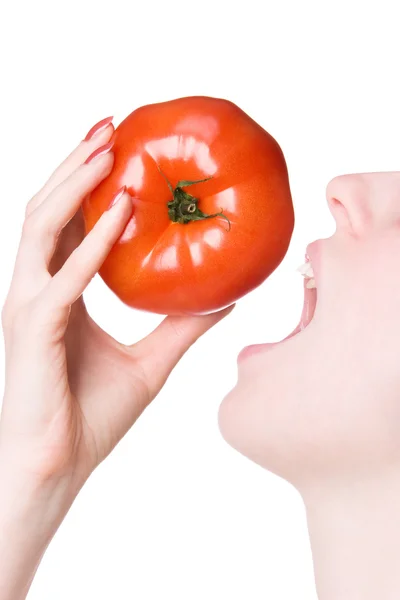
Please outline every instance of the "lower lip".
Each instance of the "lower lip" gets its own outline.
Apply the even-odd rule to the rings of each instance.
[[[251,345],[246,347],[239,353],[237,361],[239,363],[248,358],[255,355],[264,353],[273,346],[276,344],[270,343],[261,344]]]

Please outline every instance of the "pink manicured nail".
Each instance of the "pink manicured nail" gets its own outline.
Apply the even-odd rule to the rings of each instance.
[[[113,117],[112,116],[104,119],[100,121],[91,128],[84,139],[84,141],[89,141],[99,133],[105,129],[109,126],[113,119]]]
[[[106,144],[102,146],[97,149],[86,159],[85,164],[87,164],[91,163],[94,159],[107,153],[112,149],[114,143],[115,142],[111,141]]]
[[[122,197],[126,191],[126,186],[123,186],[117,191],[112,200],[109,206],[108,210],[109,210],[114,206],[117,204],[117,203]]]

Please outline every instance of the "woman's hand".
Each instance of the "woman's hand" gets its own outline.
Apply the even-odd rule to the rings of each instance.
[[[88,315],[81,295],[131,218],[131,197],[122,190],[117,201],[110,197],[110,208],[85,239],[80,205],[85,196],[109,174],[113,165],[112,142],[113,127],[109,119],[101,122],[58,168],[40,192],[29,202],[12,282],[3,312],[3,323],[6,351],[6,385],[0,428],[0,480],[16,497],[26,489],[39,490],[42,500],[53,494],[48,491],[57,488],[57,496],[64,496],[60,504],[68,507],[91,472],[111,451],[162,387],[172,369],[191,344],[230,311],[203,317],[167,317],[149,337],[131,346],[124,346],[105,333]],[[4,517],[9,519],[14,501],[10,501]],[[55,515],[52,527],[60,519]],[[29,520],[29,509],[24,507]],[[43,505],[43,512],[50,510]]]
[[[131,217],[131,199],[126,192],[119,199],[103,216],[95,229],[83,241],[83,224],[80,205],[84,197],[110,173],[113,165],[112,148],[84,165],[90,154],[108,142],[114,129],[110,123],[89,141],[83,141],[57,170],[43,188],[29,203],[12,284],[3,313],[3,321],[7,356],[6,389],[1,426],[1,451],[10,453],[15,468],[27,470],[37,478],[68,477],[73,485],[79,487],[91,472],[111,451],[162,387],[171,370],[191,344],[227,312],[204,317],[184,318],[168,317],[148,338],[131,346],[124,346],[107,335],[88,315],[81,295],[99,268]]]

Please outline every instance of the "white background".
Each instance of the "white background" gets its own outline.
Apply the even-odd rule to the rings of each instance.
[[[287,484],[244,459],[223,442],[217,428],[217,409],[222,398],[235,383],[237,352],[248,343],[281,339],[297,324],[302,304],[301,278],[294,271],[302,261],[307,242],[330,235],[334,228],[325,201],[325,187],[330,178],[344,172],[399,169],[400,159],[400,48],[396,2],[308,1],[167,1],[141,0],[102,2],[25,0],[5,3],[0,15],[1,97],[1,214],[0,219],[1,301],[8,287],[25,203],[97,120],[114,113],[116,124],[139,105],[197,94],[229,98],[247,112],[280,141],[288,163],[297,220],[295,234],[285,262],[262,287],[239,303],[232,316],[198,343],[182,361],[159,396],[112,455],[90,478],[50,547],[29,596],[30,600],[130,599],[315,600],[311,557],[302,502],[296,492]],[[149,332],[160,318],[126,309],[97,278],[87,293],[88,308],[104,328],[123,341],[134,340]]]

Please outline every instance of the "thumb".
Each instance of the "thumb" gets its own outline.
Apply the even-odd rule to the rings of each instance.
[[[167,316],[151,334],[135,345],[135,350],[149,386],[152,398],[158,393],[166,381],[172,370],[190,347],[205,333],[230,313],[233,309],[234,305],[223,310],[212,314],[201,316]]]

